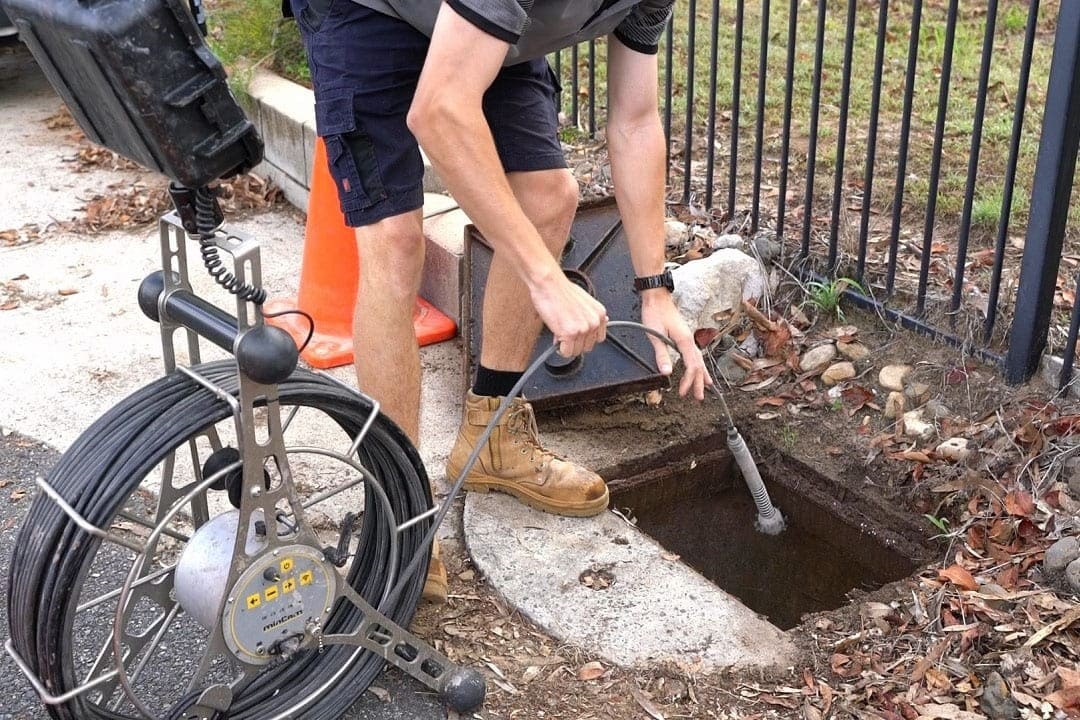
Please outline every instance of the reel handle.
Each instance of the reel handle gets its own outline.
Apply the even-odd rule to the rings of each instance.
[[[263,384],[283,383],[297,367],[299,355],[296,345],[287,331],[261,323],[240,333],[237,318],[185,289],[175,289],[167,293],[164,272],[158,271],[147,276],[140,285],[138,292],[139,307],[147,317],[156,322],[177,324],[188,329],[235,356],[241,371],[257,382]]]

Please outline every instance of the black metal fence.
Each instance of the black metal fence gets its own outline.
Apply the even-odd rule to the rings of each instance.
[[[1080,244],[1070,252],[1068,219],[1080,126],[1080,3],[1069,0],[828,0],[679,0],[661,50],[662,113],[668,139],[671,200],[705,211],[716,226],[750,233],[775,232],[789,260],[805,277],[853,278],[859,285],[847,297],[910,328],[961,346],[1003,369],[1009,382],[1022,382],[1036,372],[1049,336],[1052,351],[1063,350],[1062,386],[1070,381],[1080,322],[1080,277],[1065,281],[1058,273],[1063,254],[1072,267],[1080,266]],[[568,141],[596,137],[603,117],[606,65],[603,39],[560,52],[553,60],[564,87],[562,103]]]

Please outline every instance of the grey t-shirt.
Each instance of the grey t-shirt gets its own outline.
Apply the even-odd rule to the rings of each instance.
[[[572,45],[611,33],[630,48],[643,53],[655,53],[660,39],[670,15],[674,0],[447,0],[448,4],[466,19],[489,34],[511,43],[505,64],[524,62]],[[353,0],[377,11],[401,19],[429,37],[432,31],[442,0]]]

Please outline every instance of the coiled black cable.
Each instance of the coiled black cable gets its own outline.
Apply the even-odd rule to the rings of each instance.
[[[268,295],[266,290],[243,282],[229,272],[220,258],[219,249],[214,242],[218,225],[218,215],[214,192],[211,188],[204,186],[197,189],[195,197],[196,223],[199,236],[200,250],[204,266],[216,283],[229,293],[260,306],[266,301]]]
[[[232,415],[228,404],[184,374],[174,372],[142,388],[109,410],[78,438],[49,475],[48,481],[85,519],[105,529],[139,485],[170,453]],[[10,634],[16,649],[52,693],[62,694],[83,680],[75,674],[72,628],[80,590],[102,543],[78,528],[53,501],[39,494],[31,506],[17,540],[9,572],[8,599]],[[387,572],[393,560],[401,569],[418,553],[427,555],[429,548],[422,543],[431,521],[418,523],[400,534],[397,557],[391,557],[390,535],[397,525],[431,507],[430,487],[421,458],[399,428],[380,414],[359,449],[358,460],[384,485],[396,517],[387,518],[372,493],[366,493],[359,549],[347,572],[348,581],[369,603],[377,604],[392,580]],[[277,714],[316,693],[322,693],[294,717],[329,720],[340,717],[378,675],[384,665],[383,659],[365,651],[354,659],[355,647],[329,645],[323,653],[308,651],[284,665],[265,670],[240,690],[227,716],[235,720],[261,720]],[[315,408],[334,420],[350,438],[356,436],[370,415],[371,405],[361,397],[322,377],[299,368],[279,389],[281,404]],[[399,598],[378,609],[401,626],[409,625],[426,577],[416,572]],[[90,701],[86,694],[48,711],[57,720],[127,719]],[[223,361],[193,368],[233,394],[239,393],[234,361]],[[352,604],[342,600],[328,619],[324,633],[346,632],[360,621],[361,613]],[[328,678],[341,670],[339,681],[324,689]]]

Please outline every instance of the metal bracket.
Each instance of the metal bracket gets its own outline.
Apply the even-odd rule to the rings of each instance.
[[[43,702],[48,705],[59,705],[65,703],[87,691],[114,678],[119,674],[119,670],[114,670],[99,677],[92,681],[83,684],[60,695],[51,695],[23,658],[16,652],[12,640],[8,639],[4,645],[4,649],[30,683]]]

